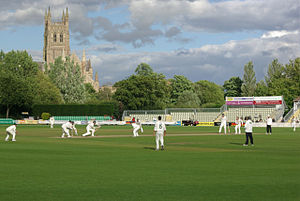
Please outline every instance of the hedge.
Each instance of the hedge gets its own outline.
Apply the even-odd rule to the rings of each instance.
[[[56,105],[34,105],[32,109],[32,112],[35,117],[41,117],[41,114],[45,112],[45,113],[49,113],[53,116],[113,116],[117,115],[118,111],[118,106],[114,103],[105,103],[101,104],[98,104],[94,105],[88,104],[90,105],[76,104]]]

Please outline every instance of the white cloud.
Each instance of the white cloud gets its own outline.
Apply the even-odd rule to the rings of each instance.
[[[250,61],[254,62],[254,68],[256,72],[257,80],[263,79],[269,65],[273,59],[277,58],[283,64],[288,63],[289,59],[294,59],[300,56],[300,33],[296,32],[279,38],[264,38],[264,37],[239,41],[233,41],[220,45],[207,45],[199,48],[187,49],[182,49],[170,52],[145,52],[126,54],[101,54],[92,56],[92,63],[94,67],[100,74],[100,83],[104,84],[108,82],[114,82],[125,78],[133,74],[136,67],[142,62],[148,63],[153,68],[155,72],[163,73],[169,78],[176,74],[184,75],[193,81],[204,80],[209,80],[221,84],[226,80],[233,76],[239,76],[242,78],[244,65]],[[109,76],[109,80],[103,76]]]
[[[47,5],[51,5],[53,18],[59,19],[64,8],[69,6],[70,16],[71,32],[80,43],[88,44],[88,37],[92,36],[104,41],[127,43],[131,44],[135,47],[140,47],[148,44],[153,45],[158,38],[164,37],[183,42],[189,41],[186,37],[173,37],[188,32],[234,32],[259,30],[270,31],[277,31],[286,30],[288,31],[299,30],[300,24],[300,4],[298,0],[270,0],[266,1],[256,0],[234,0],[211,2],[207,0],[196,0],[194,1],[184,0],[87,0],[83,1],[79,0],[23,0],[21,4],[18,0],[12,0],[1,3],[0,12],[0,30],[8,29],[16,26],[37,25],[43,25],[43,20],[44,12]],[[126,23],[114,24],[109,19],[102,17],[91,17],[87,13],[106,9],[115,8],[122,5],[128,6],[130,18]],[[126,32],[123,31],[126,26]]]
[[[292,34],[293,36],[293,34],[297,34],[300,32],[298,31],[290,31],[283,30],[279,31],[271,31],[263,34],[262,37],[263,38],[270,38],[281,37]]]

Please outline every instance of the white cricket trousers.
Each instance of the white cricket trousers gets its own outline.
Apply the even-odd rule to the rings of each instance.
[[[158,151],[159,147],[159,141],[161,144],[161,146],[164,146],[164,139],[163,138],[164,134],[162,133],[156,133],[156,148]]]
[[[50,128],[53,128],[53,123],[50,123]]]
[[[7,130],[6,134],[7,132],[7,138],[6,136],[5,141],[8,141],[9,139],[10,134],[12,137],[12,141],[17,141],[15,139],[16,133],[14,132],[8,132]]]
[[[296,123],[292,123],[293,130],[295,133],[296,129]]]
[[[138,131],[140,128],[139,126],[135,127],[134,126],[133,133],[134,138],[135,137],[139,136]]]
[[[226,135],[226,123],[221,123],[219,130],[219,133],[221,133],[223,126],[224,128],[224,132]]]
[[[93,129],[87,129],[89,128],[85,129],[88,131],[84,134],[81,136],[88,136],[89,135],[94,136],[95,130]]]
[[[63,128],[63,133],[61,137],[62,137],[63,139],[66,134],[69,139],[71,137],[69,131],[69,129],[65,128]]]
[[[241,125],[236,125],[235,128],[235,134],[241,134]]]

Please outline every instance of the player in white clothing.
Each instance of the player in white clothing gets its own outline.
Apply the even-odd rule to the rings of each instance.
[[[141,122],[140,122],[138,118],[137,121],[134,123],[132,123],[133,129],[133,137],[135,137],[139,136],[138,131],[138,130],[142,130],[140,131],[143,132],[143,130]]]
[[[247,117],[246,120],[245,126],[246,140],[245,144],[242,145],[244,146],[248,146],[248,138],[250,138],[251,145],[254,146],[252,132],[253,124],[251,120],[251,117]]]
[[[294,133],[296,130],[296,126],[297,120],[293,115],[292,121],[292,125]]]
[[[236,117],[235,125],[236,123],[235,130],[235,134],[241,134],[241,126],[243,122],[241,118],[240,117]]]
[[[84,137],[89,135],[94,136],[96,136],[94,134],[96,130],[96,121],[94,119],[94,121],[88,124],[86,128],[87,132],[84,134],[81,135],[84,136]],[[100,128],[101,127],[100,124],[97,128]]]
[[[266,125],[267,123],[266,135],[270,134],[271,136],[272,132],[272,127],[271,129],[272,123],[272,117],[271,119],[270,115],[268,115]]]
[[[221,124],[219,128],[219,133],[221,133],[223,126],[224,128],[224,132],[226,135],[226,129],[227,119],[225,115],[223,113],[221,119]]]
[[[15,136],[16,138],[16,123],[14,123],[14,124],[10,126],[7,128],[6,127],[7,138],[6,136],[5,141],[9,141],[9,137],[11,134],[12,138],[12,141],[16,141]]]
[[[50,122],[50,128],[53,128],[54,122],[55,120],[53,116],[52,117],[51,116],[49,120]]]
[[[73,125],[73,130],[72,135],[73,137],[73,131],[77,137],[78,135],[77,128],[74,126],[76,125],[74,121],[72,121]]]
[[[158,116],[158,120],[155,124],[153,135],[153,136],[156,135],[156,150],[159,150],[159,141],[161,144],[161,150],[164,150],[164,141],[163,137],[166,136],[166,128],[165,124],[161,121],[161,116]]]
[[[63,133],[61,137],[61,139],[62,137],[63,139],[66,134],[68,138],[71,138],[70,131],[71,130],[73,130],[73,123],[72,121],[68,121],[68,122],[63,124],[62,127]]]

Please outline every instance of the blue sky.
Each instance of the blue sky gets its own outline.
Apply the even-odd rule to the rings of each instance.
[[[50,5],[52,17],[60,20],[63,9],[69,7],[70,17],[71,50],[77,52],[80,56],[83,49],[87,51],[87,55],[91,60],[94,71],[98,71],[101,85],[118,81],[132,74],[139,63],[144,62],[149,64],[153,67],[154,71],[164,73],[169,79],[176,74],[181,74],[193,81],[207,80],[222,84],[231,77],[243,75],[243,66],[251,60],[254,64],[257,80],[263,79],[269,63],[276,58],[283,63],[300,56],[300,2],[296,0],[262,0],[228,0],[220,1],[198,0],[88,0],[84,1],[72,0],[22,0],[1,0],[0,15],[0,48],[7,52],[11,50],[27,50],[35,60],[42,60],[43,38],[44,25],[43,20],[45,10]]]

